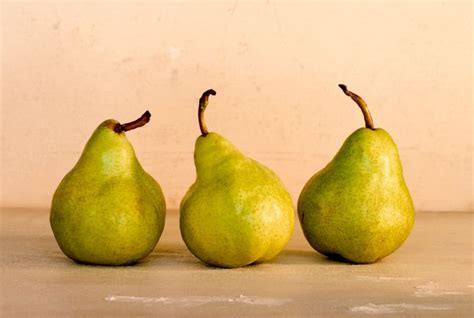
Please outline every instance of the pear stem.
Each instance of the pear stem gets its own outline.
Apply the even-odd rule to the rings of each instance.
[[[204,92],[199,100],[198,116],[199,124],[200,129],[202,136],[206,136],[208,134],[208,130],[205,121],[204,116],[204,112],[208,104],[209,96],[212,95],[216,95],[216,91],[212,89],[209,89]]]
[[[375,129],[374,127],[373,120],[370,113],[367,105],[363,99],[361,97],[354,93],[348,90],[346,85],[342,84],[337,85],[341,88],[345,95],[346,95],[352,98],[357,104],[361,110],[363,114],[365,123],[365,127],[373,130]]]
[[[114,130],[116,133],[120,133],[135,129],[143,126],[149,122],[150,121],[151,113],[147,110],[141,117],[131,122],[123,124],[118,123],[115,125]]]

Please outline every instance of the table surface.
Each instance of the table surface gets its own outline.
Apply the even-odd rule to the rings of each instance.
[[[102,317],[157,316],[220,316],[231,317],[254,316],[287,316],[354,317],[378,314],[393,317],[431,317],[435,316],[466,317],[473,315],[474,274],[473,269],[473,225],[474,213],[418,213],[414,230],[408,240],[397,252],[374,265],[351,265],[330,260],[312,250],[304,238],[298,224],[287,248],[273,262],[236,269],[222,269],[206,266],[189,253],[179,235],[178,216],[177,211],[169,211],[164,232],[154,252],[135,266],[113,267],[80,265],[66,258],[59,249],[50,230],[47,210],[3,208],[0,212],[1,317],[37,317],[98,316]]]

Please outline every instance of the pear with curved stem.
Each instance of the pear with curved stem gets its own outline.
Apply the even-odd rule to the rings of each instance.
[[[165,200],[160,186],[142,167],[137,159],[133,148],[126,137],[125,132],[138,128],[149,122],[151,115],[147,110],[139,119],[122,125],[115,120],[109,119],[100,124],[88,141],[78,162],[63,179],[54,194],[50,216],[50,222],[55,237],[62,251],[73,260],[83,263],[106,265],[119,265],[132,264],[148,255],[154,248],[161,235],[165,220]]]
[[[326,167],[314,175],[305,185],[298,200],[298,215],[305,236],[313,248],[324,255],[356,263],[372,263],[394,252],[407,238],[414,224],[414,206],[403,176],[403,172],[397,147],[390,135],[383,129],[374,127],[373,121],[366,103],[360,96],[348,90],[346,86],[342,84],[339,86],[345,94],[353,99],[362,111],[366,127],[358,129],[348,137],[336,155]]]
[[[244,155],[226,139],[217,133],[209,132],[205,123],[204,114],[210,95],[217,95],[213,89],[205,91],[199,101],[198,117],[201,134],[196,140],[194,158],[196,169],[196,180],[183,198],[180,208],[180,226],[182,238],[191,252],[203,262],[216,266],[232,268],[270,260],[277,256],[286,245],[292,234],[294,226],[294,212],[290,196],[278,176],[268,168]]]

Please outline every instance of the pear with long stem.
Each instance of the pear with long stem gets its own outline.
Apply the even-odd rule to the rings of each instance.
[[[290,196],[278,176],[268,168],[244,155],[226,139],[217,133],[209,132],[204,119],[204,114],[210,95],[216,95],[215,91],[211,89],[203,93],[199,101],[198,118],[201,134],[196,141],[194,155],[197,178],[182,200],[180,208],[180,226],[182,238],[191,252],[202,261],[211,265],[223,267],[239,267],[271,260],[280,253],[291,237],[294,226],[294,212]]]
[[[359,128],[348,137],[336,155],[326,167],[314,175],[305,185],[298,200],[298,215],[305,236],[313,248],[324,255],[356,263],[372,263],[392,253],[402,245],[411,231],[414,221],[414,206],[403,176],[403,171],[397,147],[390,135],[383,129],[374,127],[373,120],[366,103],[360,96],[348,90],[346,85],[339,85],[345,94],[355,101],[363,113],[366,128]]]

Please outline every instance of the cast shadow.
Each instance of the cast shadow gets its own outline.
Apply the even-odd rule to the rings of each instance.
[[[13,242],[11,246],[3,246],[3,250],[2,265],[42,269],[59,268],[70,268],[73,266],[91,268],[95,267],[100,268],[105,268],[109,267],[118,268],[136,268],[142,270],[159,270],[163,271],[170,270],[233,270],[209,265],[201,261],[192,254],[182,242],[170,243],[158,243],[153,252],[145,258],[134,263],[125,265],[115,265],[115,266],[91,264],[76,261],[72,260],[62,253],[53,236],[45,235],[40,236],[27,236],[15,237],[6,241]],[[330,265],[357,265],[337,255],[332,255],[328,257],[308,249],[285,249],[276,258],[271,261],[262,263],[253,263],[243,268],[250,269],[258,268],[259,264],[288,266],[317,265],[325,266]]]
[[[315,251],[311,250],[306,250],[288,249],[283,251],[278,257],[269,263],[273,264],[288,265],[333,265],[337,266],[358,265],[362,265],[350,261],[337,254],[334,254],[326,256]]]

